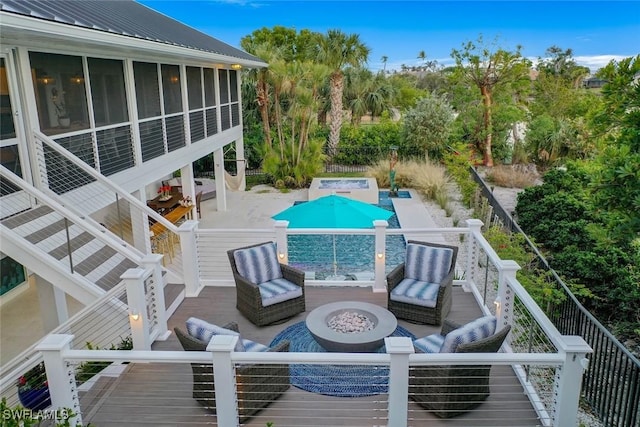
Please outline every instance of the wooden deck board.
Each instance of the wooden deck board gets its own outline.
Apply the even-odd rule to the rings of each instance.
[[[112,385],[99,408],[82,408],[91,416],[82,420],[103,427],[126,425],[131,426],[150,426],[217,425],[215,416],[197,404],[191,397],[191,367],[187,364],[133,364]],[[356,398],[343,398],[321,395],[304,391],[292,386],[283,396],[243,425],[264,427],[269,420],[277,427],[294,426],[386,425],[387,395]],[[410,401],[409,406],[409,426],[536,426],[541,424],[509,367],[493,367],[491,383],[499,388],[478,409],[453,419],[441,420]],[[281,324],[258,328],[246,320],[235,308],[235,289],[231,287],[206,287],[197,298],[186,298],[168,322],[171,329],[176,326],[183,328],[188,317],[195,316],[219,325],[236,320],[243,337],[265,344],[269,343],[278,332],[290,325],[304,320],[306,314],[302,313]],[[352,300],[361,301],[386,306],[386,293],[373,293],[369,287],[306,287],[307,313],[319,306],[330,302]],[[481,312],[471,294],[465,292],[459,287],[454,287],[454,306],[449,318],[459,322],[465,322],[480,316]],[[440,327],[411,324],[399,319],[399,324],[419,337],[439,331]],[[182,350],[173,333],[167,341],[154,343],[153,350]]]

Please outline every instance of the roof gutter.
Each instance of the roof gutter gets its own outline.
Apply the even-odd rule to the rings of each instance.
[[[246,68],[261,68],[269,65],[262,61],[255,61],[239,57],[229,56],[187,47],[173,45],[155,40],[146,40],[130,36],[110,33],[103,31],[54,22],[0,11],[0,20],[2,28],[8,28],[33,33],[43,37],[72,39],[79,42],[108,46],[125,50],[138,50],[163,56],[170,56],[223,64],[238,64]]]

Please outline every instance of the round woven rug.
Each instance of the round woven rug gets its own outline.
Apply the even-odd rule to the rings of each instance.
[[[344,397],[350,397],[369,396],[388,392],[388,378],[389,370],[387,366],[359,365],[326,365],[290,364],[290,376],[291,384],[300,389],[325,395]],[[269,346],[273,346],[284,340],[290,340],[290,352],[316,352],[323,353],[328,352],[317,343],[307,328],[305,322],[300,322],[288,327],[276,335]],[[391,336],[408,337],[413,340],[416,336],[399,325]],[[381,353],[385,352],[384,345],[376,352]]]

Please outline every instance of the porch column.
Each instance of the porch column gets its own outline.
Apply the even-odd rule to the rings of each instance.
[[[194,213],[196,207],[195,202],[195,179],[193,170],[192,163],[189,163],[180,169],[181,177],[182,191],[183,197],[189,195],[194,204],[193,205]],[[193,218],[198,218],[194,214]]]
[[[224,335],[214,335],[207,347],[207,351],[212,353],[213,362],[214,380],[217,422],[221,426],[239,426],[239,409],[236,395],[237,393],[235,379],[235,367],[231,359],[231,355],[239,338],[238,336]]]
[[[593,351],[583,338],[579,336],[562,336],[561,347],[559,350],[564,353],[565,361],[563,365],[556,370],[556,375],[554,387],[554,396],[556,396],[555,409],[555,414],[553,422],[553,427],[573,426],[577,425],[577,415],[579,403],[581,386],[584,371],[586,370],[589,362],[585,355],[592,353]]]
[[[133,245],[139,250],[144,253],[151,253],[151,247],[149,231],[149,222],[147,214],[137,207],[130,203],[129,210],[131,220],[133,239]],[[145,188],[142,188],[131,194],[144,204],[146,204]]]
[[[409,373],[409,355],[415,352],[411,339],[407,337],[386,337],[384,340],[387,353],[391,355],[389,375],[388,404],[388,427],[407,427],[408,403]]]
[[[127,297],[127,304],[129,308],[129,320],[131,329],[133,345],[133,350],[151,350],[151,340],[149,330],[149,322],[144,283],[146,277],[145,270],[138,268],[132,268],[123,273],[120,278],[125,282]]]
[[[33,275],[38,297],[43,327],[45,333],[49,332],[59,325],[67,320],[69,316],[66,297],[66,293],[37,274]]]
[[[386,251],[386,229],[389,223],[385,220],[375,220],[373,223],[375,230],[375,242],[374,265],[374,281],[373,292],[386,292],[386,277],[385,273]]]
[[[194,220],[187,220],[178,229],[178,233],[180,237],[180,241],[183,267],[183,275],[185,286],[185,297],[196,297],[199,293],[201,288],[200,283],[200,275],[198,259],[198,250],[196,242],[196,231],[198,227],[198,221]]]
[[[236,167],[238,172],[238,176],[241,177],[241,181],[240,186],[238,190],[241,191],[245,191],[246,187],[246,177],[245,173],[246,167],[246,163],[244,149],[244,142],[242,136],[235,141],[236,147]]]
[[[71,347],[71,343],[74,337],[73,335],[51,334],[44,337],[42,341],[36,346],[36,350],[42,353],[43,357],[52,406],[56,410],[61,411],[67,409],[72,410],[76,415],[69,420],[71,425],[83,425],[80,410],[80,406],[75,378],[75,373],[73,365],[69,365],[64,359],[64,355]]]
[[[215,179],[216,193],[217,211],[227,211],[226,196],[226,181],[224,165],[224,148],[219,148],[213,152],[214,158],[214,173]]]

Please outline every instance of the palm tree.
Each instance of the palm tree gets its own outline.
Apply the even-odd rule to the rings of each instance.
[[[342,123],[343,106],[342,101],[344,86],[344,79],[343,68],[348,65],[357,67],[363,64],[367,61],[370,50],[367,46],[363,44],[357,34],[348,35],[339,30],[329,30],[326,35],[319,38],[316,48],[316,60],[320,63],[325,64],[331,71],[329,79],[330,81],[330,92],[331,108],[329,116],[330,118],[330,129],[328,145],[330,153],[334,153],[339,142]]]
[[[385,55],[381,57],[381,60],[383,64],[383,73],[386,72],[386,66],[388,61],[388,57]]]
[[[423,64],[425,61],[427,56],[424,50],[421,50],[419,53],[417,58],[421,60],[422,60]]]

